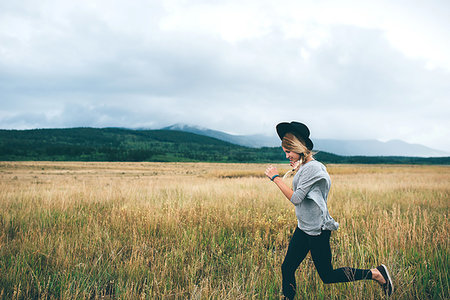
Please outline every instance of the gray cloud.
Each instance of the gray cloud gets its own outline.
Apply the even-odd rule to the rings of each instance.
[[[263,33],[230,43],[217,35],[207,32],[191,30],[182,31],[161,29],[160,22],[169,12],[165,5],[138,6],[122,9],[106,5],[103,11],[74,2],[68,7],[50,1],[34,10],[3,3],[3,20],[0,27],[0,128],[64,127],[87,126],[160,127],[183,122],[239,134],[260,133],[273,134],[273,127],[277,122],[287,120],[303,120],[312,126],[314,136],[325,138],[354,138],[401,139],[450,151],[450,143],[443,140],[449,135],[449,71],[441,68],[426,68],[427,60],[408,57],[392,46],[382,29],[365,28],[352,25],[319,25],[328,35],[315,45],[305,36],[289,36],[274,24]],[[5,30],[7,24],[13,31]]]

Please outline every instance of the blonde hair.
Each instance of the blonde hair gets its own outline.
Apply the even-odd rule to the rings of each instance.
[[[294,152],[300,155],[300,157],[299,164],[294,168],[290,171],[285,174],[284,177],[285,177],[290,173],[296,170],[303,164],[311,157],[312,157],[314,153],[306,147],[304,141],[300,139],[293,134],[291,133],[286,133],[282,140],[282,147],[289,151]]]

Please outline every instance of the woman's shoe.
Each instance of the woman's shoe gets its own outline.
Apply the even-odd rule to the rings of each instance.
[[[392,281],[386,266],[383,264],[377,267],[378,270],[382,275],[386,282],[385,283],[381,285],[385,294],[389,296],[391,295],[394,289]]]

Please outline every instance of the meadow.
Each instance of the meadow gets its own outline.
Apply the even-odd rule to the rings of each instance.
[[[0,162],[0,299],[281,299],[281,265],[296,222],[293,206],[263,174],[266,164],[54,162]],[[450,299],[449,272],[450,268],[449,241],[450,166],[348,165],[326,165],[333,181],[328,201],[330,213],[340,224],[340,229],[332,234],[333,265],[370,268],[384,262],[389,268],[396,288],[391,299]],[[297,299],[384,299],[380,287],[373,281],[324,285],[316,273],[309,255],[297,270]],[[288,171],[288,165],[278,165],[280,171]]]

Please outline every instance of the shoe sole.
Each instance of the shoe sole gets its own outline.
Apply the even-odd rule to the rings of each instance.
[[[394,286],[391,278],[387,268],[383,263],[382,265],[381,265],[386,273],[387,276],[390,284],[391,286],[391,295],[394,291]],[[387,281],[386,283],[388,283]]]

